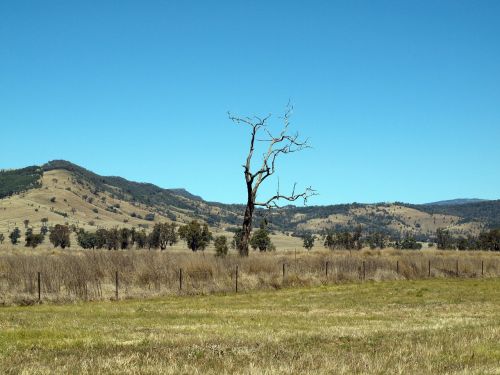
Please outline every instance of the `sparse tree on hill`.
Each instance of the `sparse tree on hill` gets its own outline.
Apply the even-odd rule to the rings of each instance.
[[[65,247],[70,247],[70,230],[68,226],[66,225],[56,224],[50,231],[49,241],[56,247],[60,246],[63,249],[67,248]]]
[[[9,237],[11,241],[12,244],[15,245],[17,244],[20,237],[21,237],[21,233],[18,227],[16,227],[9,235]]]
[[[216,252],[216,256],[223,257],[227,255],[228,251],[228,247],[227,240],[226,236],[221,235],[215,238],[214,244]]]
[[[179,235],[181,239],[185,240],[188,247],[191,251],[203,250],[206,248],[212,239],[212,235],[208,228],[207,224],[200,225],[195,219],[188,224],[180,227],[179,230]]]
[[[242,236],[239,245],[239,252],[241,256],[248,256],[249,244],[252,228],[253,217],[256,207],[263,207],[267,208],[278,207],[278,201],[284,201],[292,202],[302,199],[306,204],[308,198],[315,193],[313,189],[309,187],[303,193],[296,193],[294,186],[290,195],[284,195],[280,192],[279,183],[276,194],[268,199],[263,201],[257,201],[258,191],[261,185],[266,179],[274,174],[276,170],[276,161],[279,156],[297,152],[309,147],[307,140],[303,141],[299,140],[298,134],[290,134],[288,130],[292,108],[289,104],[283,118],[284,125],[281,131],[278,135],[272,135],[267,126],[270,115],[263,118],[256,117],[235,117],[229,114],[229,118],[235,123],[250,126],[251,130],[249,149],[245,164],[243,165],[245,181],[247,193],[247,201],[242,226]],[[262,162],[258,170],[252,171],[252,160],[255,150],[255,141],[265,142],[267,145],[267,151],[263,154]],[[258,139],[259,133],[264,133],[263,139]]]
[[[5,238],[3,233],[0,233],[0,244],[3,244]]]
[[[30,222],[29,219],[26,219],[23,221],[25,228],[28,228],[29,222]]]

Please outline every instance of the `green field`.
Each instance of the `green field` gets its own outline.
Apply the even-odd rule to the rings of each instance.
[[[500,373],[500,279],[432,279],[434,280],[374,282],[231,295],[187,296],[160,299],[0,308],[0,374],[33,373],[155,373],[248,373],[352,373],[403,374],[470,373],[477,374]]]

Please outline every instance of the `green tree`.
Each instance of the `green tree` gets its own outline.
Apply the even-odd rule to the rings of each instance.
[[[117,250],[120,246],[120,234],[117,228],[112,228],[106,231],[106,246],[108,250]]]
[[[314,245],[315,239],[315,238],[311,233],[307,233],[302,237],[303,241],[303,247],[307,249],[308,251],[312,249]]]
[[[67,248],[65,247],[70,247],[71,243],[70,242],[70,230],[68,226],[66,225],[56,224],[50,231],[49,241],[56,247],[60,246],[63,249]]]
[[[144,229],[142,229],[142,230],[138,232],[136,230],[133,234],[133,238],[136,245],[138,249],[143,249],[147,244],[147,235]]]
[[[385,248],[387,243],[387,239],[385,234],[381,232],[375,232],[368,236],[367,239],[368,244],[372,250],[378,248],[383,249]]]
[[[180,227],[179,230],[179,235],[181,239],[185,240],[188,247],[191,251],[203,250],[206,248],[212,239],[212,235],[208,228],[207,224],[202,225],[195,220],[190,222],[190,223]]]
[[[132,238],[132,233],[130,229],[126,228],[123,228],[119,230],[120,243],[120,247],[122,250],[127,249],[131,246]]]
[[[176,230],[176,224],[174,223],[171,224],[167,223],[156,223],[149,237],[149,248],[159,248],[164,251],[169,244],[171,246],[178,242],[178,236]]]
[[[449,231],[441,228],[438,228],[436,232],[436,238],[437,248],[440,249],[453,249],[454,247],[454,242],[452,237]]]
[[[103,228],[99,228],[95,233],[95,248],[97,249],[101,249],[105,247],[106,247],[107,231],[107,230]]]
[[[422,244],[417,242],[415,238],[411,235],[410,234],[406,234],[404,239],[395,247],[397,247],[401,249],[414,250],[418,250],[422,248]]]
[[[12,244],[15,245],[17,244],[20,237],[21,237],[21,233],[18,227],[16,227],[9,235],[9,237],[11,241]]]
[[[79,245],[84,249],[93,249],[96,247],[97,239],[96,233],[88,232],[83,229],[80,229],[77,234],[77,240]]]
[[[28,227],[25,233],[25,246],[30,248],[32,239],[33,233],[33,229]]]
[[[227,240],[226,236],[222,235],[215,238],[214,244],[216,252],[216,256],[218,256],[223,257],[227,255],[228,251],[228,247]]]
[[[267,229],[267,225],[265,221],[260,222],[260,228],[254,232],[250,240],[250,245],[254,250],[259,249],[261,252],[274,250],[274,245],[273,245],[269,235],[269,231]]]

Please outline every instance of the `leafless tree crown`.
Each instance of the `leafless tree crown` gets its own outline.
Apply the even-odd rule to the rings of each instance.
[[[281,200],[292,202],[302,199],[305,205],[309,197],[317,194],[315,190],[309,187],[300,193],[296,193],[296,182],[290,195],[281,194],[279,184],[275,195],[271,197],[266,201],[258,202],[255,201],[259,187],[265,180],[276,172],[276,161],[279,155],[294,153],[310,147],[308,139],[303,141],[299,139],[299,133],[289,134],[290,117],[292,113],[293,107],[288,104],[285,114],[281,118],[283,121],[283,126],[279,135],[273,135],[268,128],[268,121],[271,117],[271,115],[262,118],[257,116],[249,117],[237,117],[228,112],[229,117],[234,123],[251,126],[251,134],[249,151],[244,165],[243,165],[249,198],[251,197],[255,206],[259,206],[268,208],[279,207],[278,202]],[[267,151],[263,153],[261,166],[257,171],[252,172],[251,164],[255,149],[255,141],[268,143]],[[265,137],[261,139],[257,139],[260,130],[265,133]]]

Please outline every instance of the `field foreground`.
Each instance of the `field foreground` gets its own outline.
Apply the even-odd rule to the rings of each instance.
[[[275,291],[261,291],[236,295],[180,296],[159,299],[0,308],[0,374],[29,373],[249,373],[402,373],[470,373],[475,374],[500,373],[500,278],[488,279],[440,279],[359,283]]]

